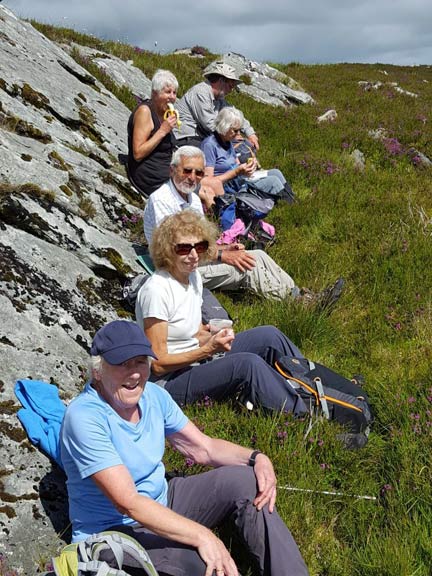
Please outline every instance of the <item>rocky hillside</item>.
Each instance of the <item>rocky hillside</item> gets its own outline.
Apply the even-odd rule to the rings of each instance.
[[[71,57],[74,47],[56,45],[4,7],[0,7],[0,250],[1,272],[0,297],[0,385],[1,397],[0,538],[10,566],[29,574],[35,573],[37,564],[47,560],[57,541],[67,540],[67,502],[62,474],[48,459],[31,445],[16,416],[18,404],[13,392],[15,380],[24,378],[41,379],[58,385],[61,398],[66,401],[78,392],[84,380],[90,342],[95,331],[107,321],[125,313],[121,306],[121,286],[125,278],[140,271],[135,257],[139,248],[131,240],[127,225],[142,209],[142,200],[130,186],[120,161],[126,151],[126,127],[129,110]],[[282,106],[313,100],[271,67],[250,62],[238,55],[226,55],[228,59],[248,78],[243,90],[260,101]],[[79,53],[101,67],[118,85],[127,85],[137,97],[149,96],[150,82],[132,63],[79,46]]]

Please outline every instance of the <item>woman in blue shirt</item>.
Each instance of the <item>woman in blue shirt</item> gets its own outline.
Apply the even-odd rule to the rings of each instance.
[[[286,184],[286,180],[281,172],[276,169],[257,171],[258,166],[255,158],[250,158],[248,162],[240,163],[237,157],[233,142],[240,133],[244,118],[242,112],[232,107],[225,107],[217,115],[215,126],[215,133],[203,140],[201,147],[204,153],[206,161],[206,167],[205,172],[206,176],[214,176],[221,181],[226,192],[236,192],[241,188],[247,186],[248,181],[253,182],[254,187],[265,193],[276,197],[281,194]]]

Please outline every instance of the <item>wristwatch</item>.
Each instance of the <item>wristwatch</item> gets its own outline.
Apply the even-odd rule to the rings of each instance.
[[[256,462],[256,458],[259,454],[263,454],[262,453],[260,450],[257,450],[253,451],[249,458],[248,463],[249,466],[254,467]]]

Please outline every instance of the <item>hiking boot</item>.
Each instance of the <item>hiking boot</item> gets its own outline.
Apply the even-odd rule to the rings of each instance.
[[[329,286],[320,292],[318,294],[317,304],[317,308],[323,310],[328,310],[334,306],[340,297],[342,293],[344,286],[345,282],[343,278],[339,278],[333,285]]]
[[[307,288],[301,288],[300,293],[297,297],[299,301],[306,306],[308,306],[313,305],[317,303],[319,297],[319,293],[314,292],[311,290]]]
[[[315,306],[321,310],[329,310],[337,301],[341,295],[344,285],[344,278],[339,278],[334,284],[317,293],[307,288],[302,288],[298,297],[301,302],[306,306]]]

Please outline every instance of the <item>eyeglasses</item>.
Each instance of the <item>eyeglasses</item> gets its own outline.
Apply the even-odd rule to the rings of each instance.
[[[232,131],[236,134],[242,133],[241,132],[241,128],[231,128]]]
[[[200,178],[204,176],[204,170],[200,169],[186,168],[184,168],[182,169],[183,175],[190,175],[194,172],[196,176],[196,177]]]
[[[205,240],[194,244],[188,243],[179,243],[174,245],[174,250],[177,255],[188,255],[194,248],[197,254],[201,254],[207,251],[209,246],[209,242]]]

